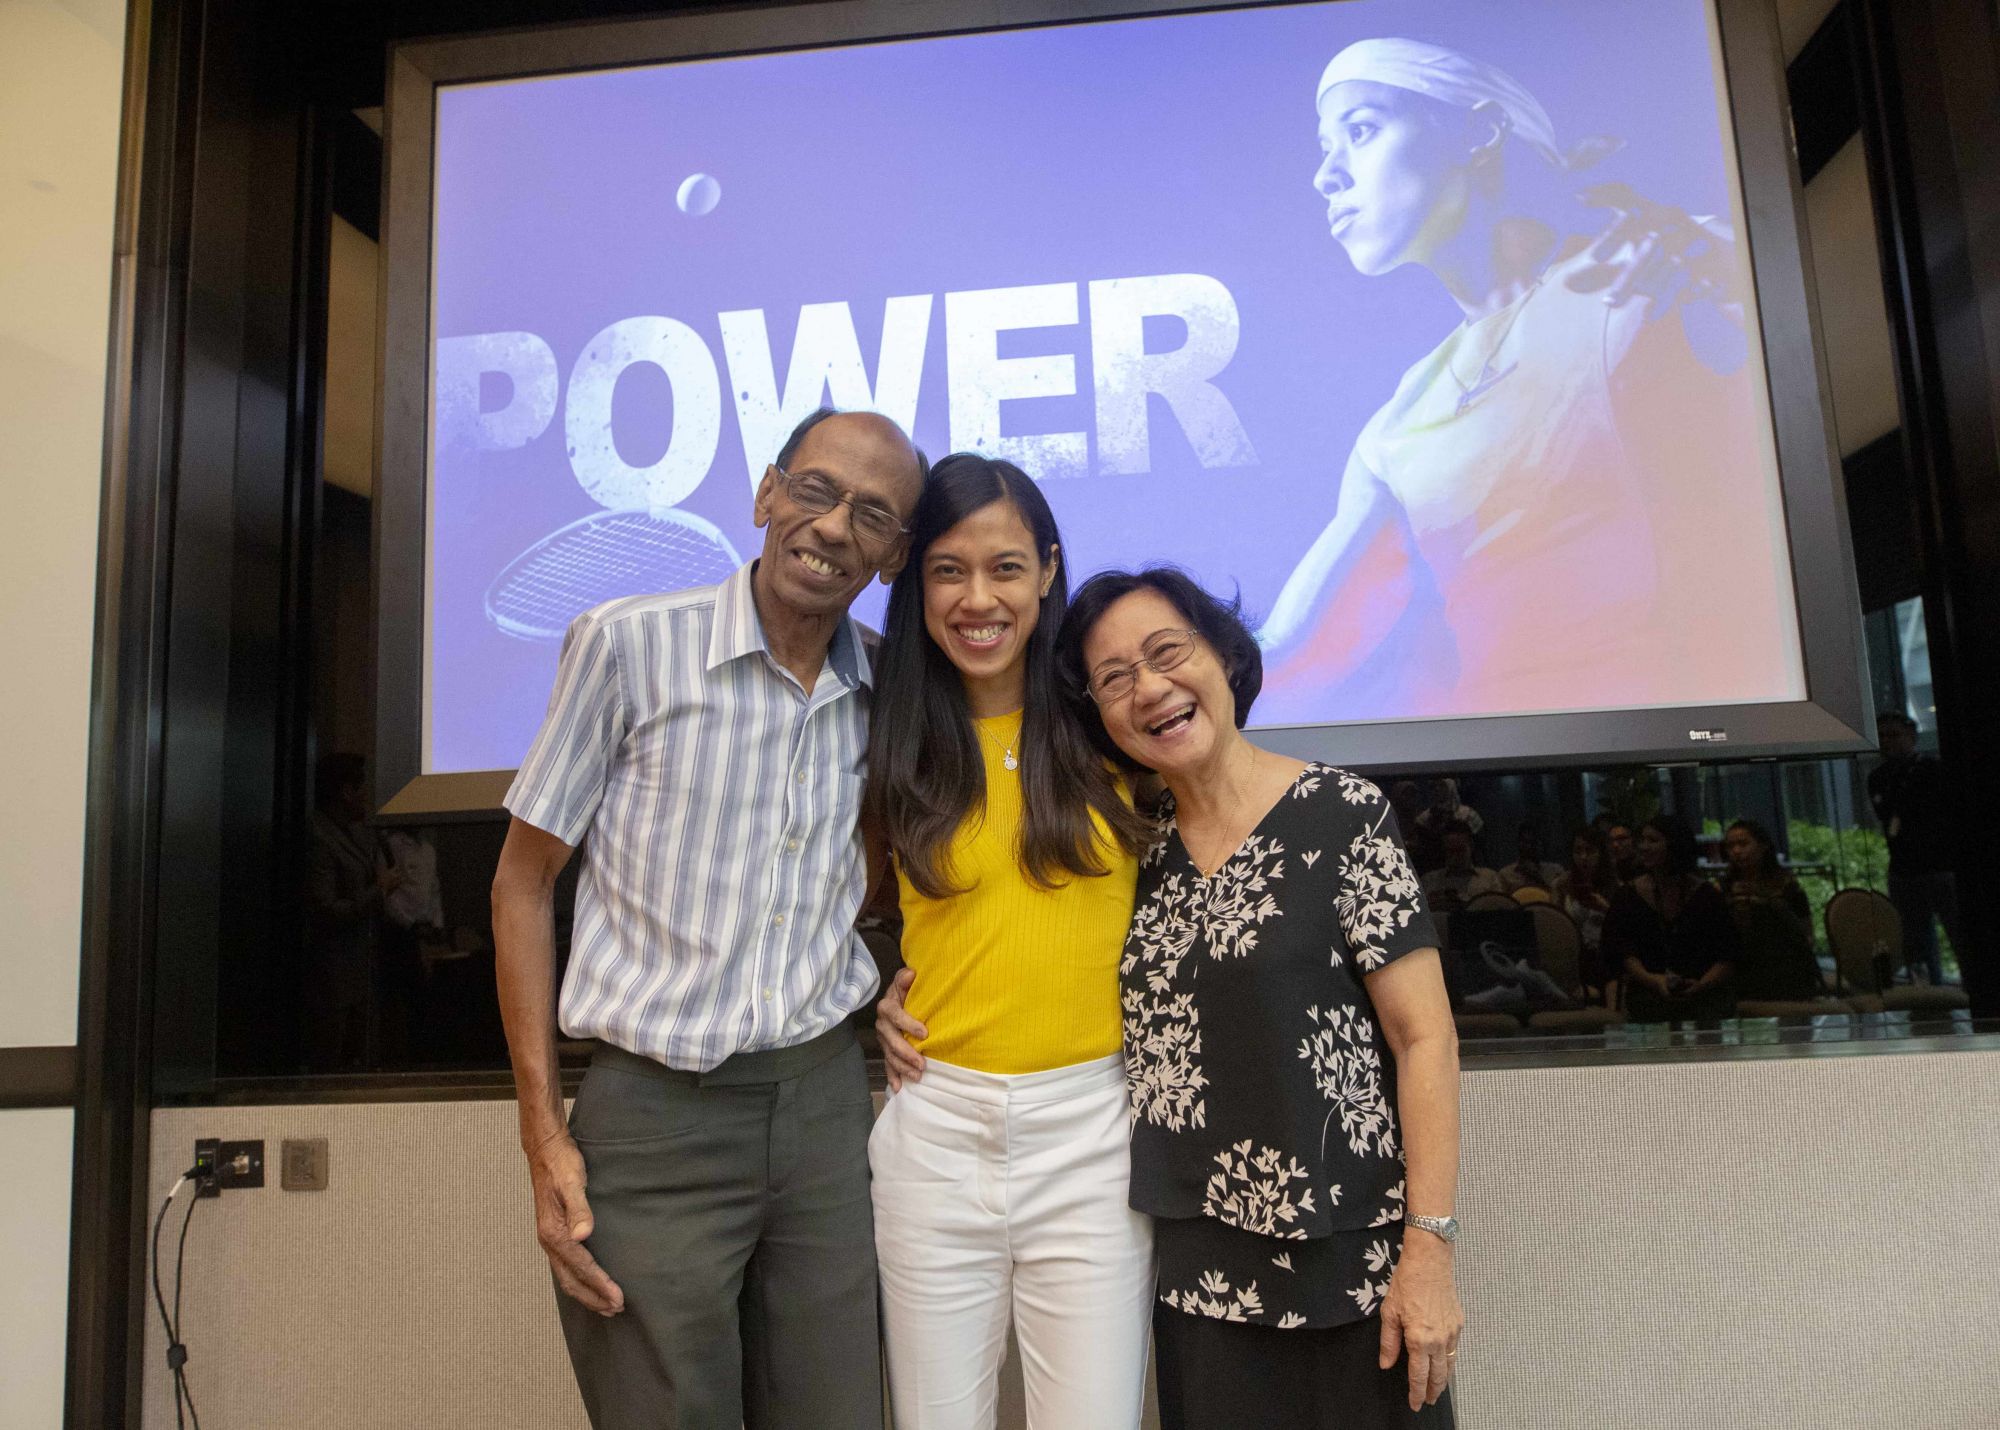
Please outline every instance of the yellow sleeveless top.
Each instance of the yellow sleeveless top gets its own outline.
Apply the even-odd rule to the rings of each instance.
[[[952,839],[943,868],[957,894],[934,900],[917,893],[898,867],[903,960],[917,974],[906,1006],[929,1030],[920,1047],[925,1056],[995,1075],[1031,1073],[1094,1060],[1120,1051],[1122,1027],[1117,971],[1135,897],[1137,864],[1093,813],[1108,874],[1098,877],[1071,876],[1052,890],[1033,884],[1019,862],[1018,841],[1023,812],[1019,771],[1004,768],[1004,751],[1018,748],[1021,712],[974,722],[985,763],[986,803],[971,813]]]

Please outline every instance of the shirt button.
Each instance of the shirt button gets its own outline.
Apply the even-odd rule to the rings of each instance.
[[[783,914],[774,915],[773,922],[774,926],[782,926],[786,922]]]
[[[765,1001],[770,1001],[773,995],[773,989],[766,987],[762,990],[762,994]]]
[[[807,775],[804,771],[800,771],[796,776],[796,783],[803,785],[807,780]]]
[[[800,846],[800,841],[796,838],[792,838],[787,841],[786,847],[789,852],[796,852]]]

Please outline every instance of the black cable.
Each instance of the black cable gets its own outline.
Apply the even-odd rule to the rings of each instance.
[[[185,1346],[181,1339],[181,1312],[184,1258],[189,1225],[200,1198],[196,1196],[188,1200],[179,1239],[176,1261],[173,1332],[172,1339],[182,1346],[182,1364],[177,1373],[178,1392],[185,1398],[188,1415],[195,1430],[200,1430],[200,1423],[185,1368]]]
[[[173,1333],[172,1321],[168,1314],[160,1282],[159,1237],[165,1218],[187,1177],[184,1175],[168,1193],[155,1220],[152,1237],[152,1287],[156,1303],[168,1341],[168,1367],[174,1379],[177,1425],[184,1425],[181,1402],[179,1370],[180,1352]]]
[[[180,1296],[180,1266],[177,1260],[175,1314],[169,1317],[160,1279],[160,1235],[167,1214],[183,1186],[199,1176],[200,1168],[192,1168],[180,1177],[163,1202],[154,1223],[152,1235],[152,1289],[163,1326],[168,1338],[167,1363],[174,1382],[177,1426],[184,1427],[183,1400],[188,1414],[193,1412],[192,1398],[186,1392],[184,1369],[187,1352],[179,1338],[178,1327]],[[199,1200],[197,1185],[197,1197],[191,1199],[181,1233],[181,1250],[184,1254],[187,1221],[191,1218],[194,1200]],[[198,1415],[194,1425],[199,1430]]]

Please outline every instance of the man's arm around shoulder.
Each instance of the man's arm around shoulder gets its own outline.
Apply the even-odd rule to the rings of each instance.
[[[594,1225],[585,1193],[586,1169],[564,1118],[557,1049],[553,900],[555,881],[575,851],[559,838],[515,816],[511,821],[491,890],[499,1002],[516,1083],[521,1136],[532,1178],[538,1235],[562,1291],[590,1309],[609,1316],[623,1310],[623,1293],[584,1247]]]

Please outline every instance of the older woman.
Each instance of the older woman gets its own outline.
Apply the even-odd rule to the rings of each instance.
[[[1327,65],[1316,92],[1321,159],[1313,178],[1334,240],[1364,278],[1415,265],[1437,278],[1463,320],[1407,372],[1353,442],[1329,524],[1291,572],[1260,635],[1275,681],[1271,722],[1321,718],[1329,684],[1354,715],[1626,707],[1673,698],[1695,652],[1706,689],[1755,689],[1789,638],[1776,623],[1728,625],[1737,610],[1779,611],[1772,510],[1755,483],[1739,480],[1742,453],[1758,450],[1760,391],[1738,369],[1743,353],[1738,256],[1727,229],[1607,184],[1579,194],[1575,175],[1606,151],[1603,142],[1563,148],[1552,118],[1528,88],[1492,65],[1448,48],[1385,37],[1351,44]],[[1742,602],[1689,607],[1715,569],[1754,584]],[[1617,215],[1597,241],[1577,231],[1582,198]]]
[[[1452,1273],[1457,1152],[1457,1048],[1432,925],[1387,803],[1375,785],[1349,772],[1261,750],[1239,733],[1262,681],[1259,648],[1234,611],[1170,568],[1096,576],[1080,590],[1058,637],[1062,679],[1094,740],[1108,753],[1164,779],[1157,840],[1141,861],[1134,917],[1120,968],[1126,1069],[1133,1119],[1131,1206],[1154,1216],[1159,1275],[1154,1334],[1162,1427],[1450,1425],[1449,1377],[1463,1320]]]

